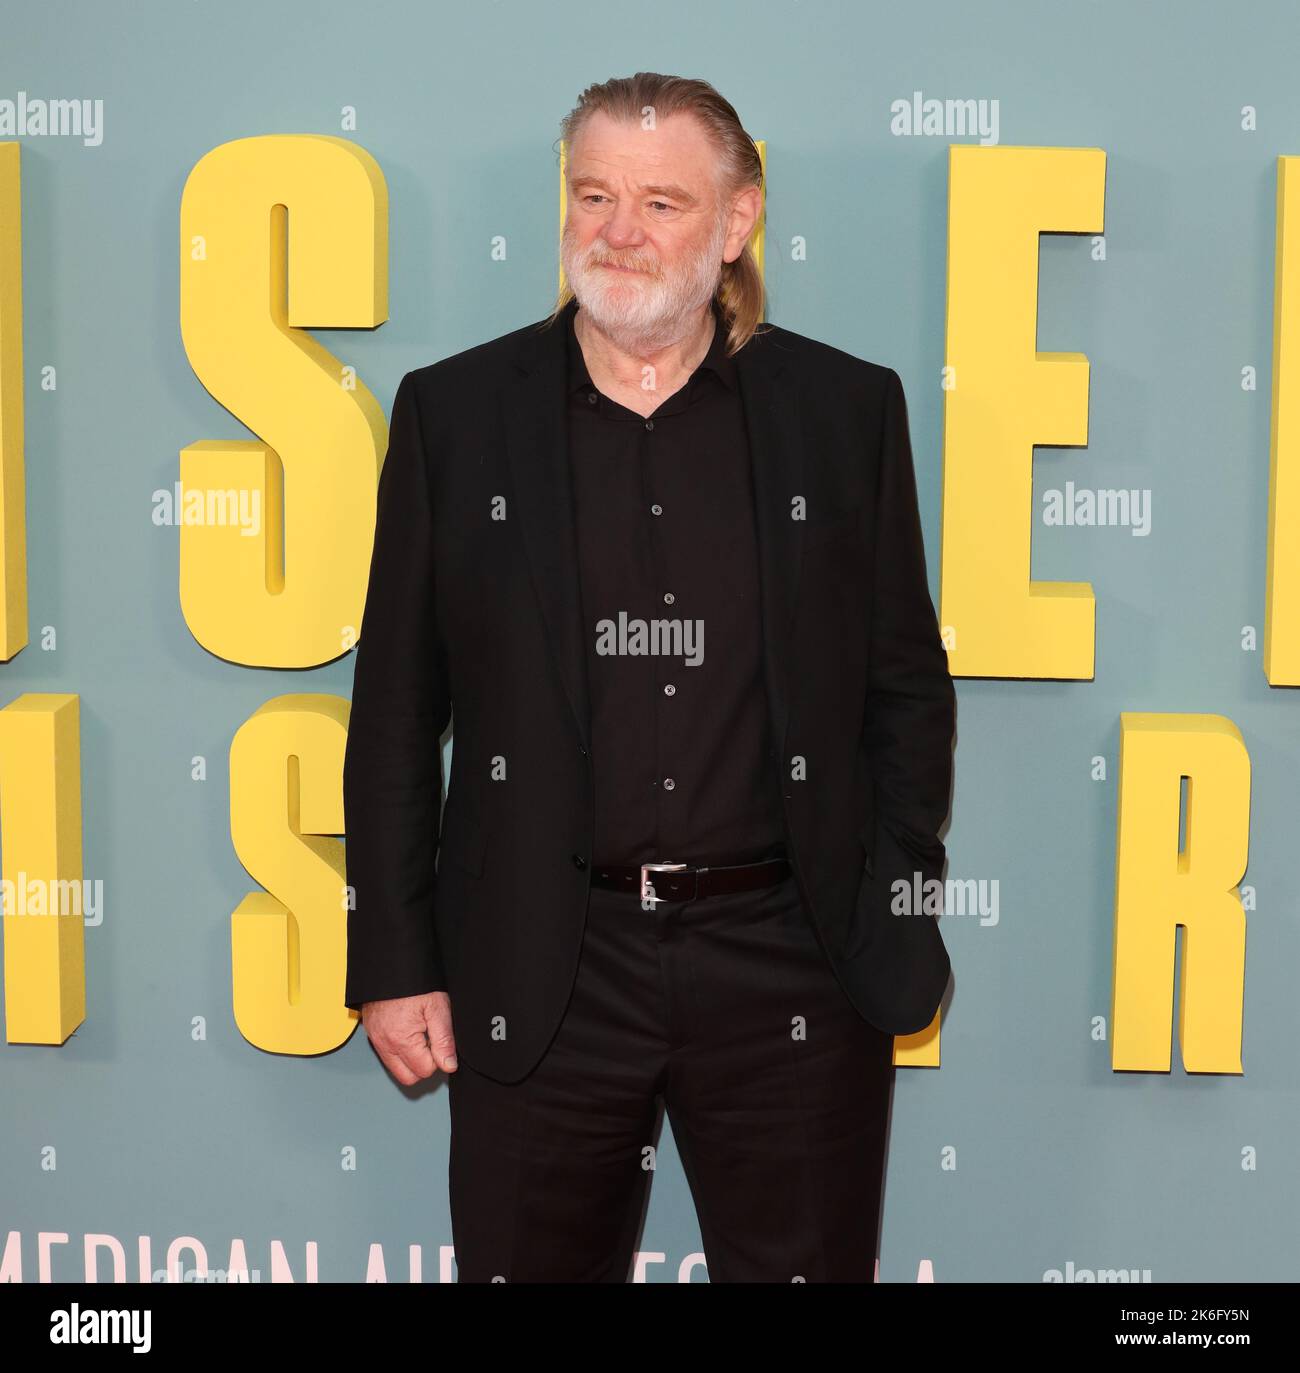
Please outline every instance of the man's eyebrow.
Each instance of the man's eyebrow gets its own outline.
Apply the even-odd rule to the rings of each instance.
[[[694,207],[700,203],[698,198],[682,187],[675,185],[653,185],[647,184],[639,187],[641,192],[662,195],[681,202],[688,207]],[[607,183],[594,175],[578,174],[571,178],[573,186],[588,185],[612,192],[613,188]]]

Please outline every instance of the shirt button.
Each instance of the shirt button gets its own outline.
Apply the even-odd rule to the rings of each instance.
[[[662,506],[656,503],[650,507],[652,515],[658,516],[662,514]]]
[[[675,694],[676,688],[674,684],[665,684],[664,691],[665,695],[672,696]]]
[[[584,856],[579,854],[574,854],[571,856],[573,865],[579,870],[586,870],[587,862]]]
[[[671,778],[666,778],[664,781],[664,786],[665,790],[671,790],[675,788],[675,781]]]
[[[589,393],[588,398],[590,404],[596,404],[598,400],[598,394],[594,391]]]
[[[654,424],[653,420],[647,420],[644,427],[648,430],[654,430]]]
[[[675,595],[670,592],[669,593],[665,593],[663,599],[665,603],[670,605],[675,602]]]

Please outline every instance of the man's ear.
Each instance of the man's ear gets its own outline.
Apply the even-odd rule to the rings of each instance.
[[[723,250],[723,260],[729,263],[735,261],[740,255],[762,213],[763,193],[759,186],[750,186],[739,192],[733,200],[729,218],[728,231]]]

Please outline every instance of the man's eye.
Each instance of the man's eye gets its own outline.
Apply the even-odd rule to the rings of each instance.
[[[651,202],[652,207],[657,206],[661,207],[666,210],[670,210],[674,207],[665,202],[655,201],[657,202]]]
[[[592,193],[583,197],[584,200],[588,202],[598,199],[603,199],[605,198],[597,193]]]

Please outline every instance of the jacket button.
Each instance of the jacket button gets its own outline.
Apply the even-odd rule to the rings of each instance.
[[[587,861],[583,855],[579,854],[573,854],[572,859],[573,865],[580,870],[584,870],[587,865]]]

